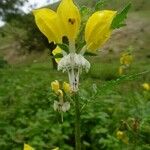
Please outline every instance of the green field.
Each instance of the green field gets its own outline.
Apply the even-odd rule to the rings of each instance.
[[[70,150],[74,148],[74,134],[73,121],[74,123],[73,109],[64,114],[64,122],[61,123],[60,115],[53,110],[53,103],[56,98],[51,91],[50,86],[50,82],[57,79],[58,80],[67,81],[66,75],[52,69],[49,61],[44,61],[42,62],[36,62],[32,64],[17,66],[7,66],[0,70],[0,104],[1,108],[0,115],[0,131],[1,133],[0,148],[4,150],[12,149],[13,150],[20,150],[24,142],[28,143],[36,148],[40,150],[47,150],[57,146],[61,148],[59,149]],[[148,82],[150,78],[148,73],[138,76],[138,78],[131,78],[131,81],[126,80],[118,83],[116,79],[118,78],[117,72],[118,62],[111,60],[111,63],[97,62],[93,64],[89,73],[85,74],[81,77],[80,94],[82,103],[89,101],[87,106],[84,108],[82,116],[82,129],[83,149],[99,150],[99,146],[102,149],[116,149],[120,150],[125,149],[135,149],[144,150],[150,148],[148,136],[150,136],[150,120],[149,116],[150,110],[150,96],[149,91],[144,91],[141,85],[145,82]],[[148,59],[149,58],[134,62],[129,73],[131,75],[148,70],[149,68]],[[122,130],[126,134],[128,143],[126,144],[117,138],[116,134],[118,130]],[[93,85],[97,84],[98,91],[97,96],[93,98]],[[111,86],[111,81],[116,81],[117,86]],[[137,127],[133,127],[135,123],[137,123]],[[107,87],[102,87],[107,83]]]

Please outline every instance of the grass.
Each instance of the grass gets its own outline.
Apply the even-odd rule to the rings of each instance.
[[[44,149],[46,150],[51,149],[56,146],[58,146],[62,149],[68,150],[72,150],[74,146],[74,128],[72,127],[73,121],[73,109],[64,114],[64,123],[60,124],[60,116],[52,108],[55,98],[50,89],[50,82],[57,79],[60,80],[68,80],[66,75],[53,70],[48,59],[42,62],[37,62],[30,64],[6,66],[0,70],[0,83],[1,81],[0,90],[0,121],[1,119],[0,128],[1,135],[0,149],[6,150],[8,149],[17,150],[21,150],[24,142],[30,144],[38,150]],[[146,74],[132,81],[128,81],[114,87],[114,86],[107,87],[106,91],[101,94],[101,86],[109,81],[111,81],[118,78],[117,72],[118,62],[114,61],[107,63],[97,61],[93,63],[90,72],[81,76],[80,89],[81,103],[83,105],[89,101],[83,111],[82,118],[82,135],[83,143],[82,145],[83,149],[87,149],[98,150],[100,146],[103,149],[122,149],[121,146],[125,149],[132,149],[133,147],[137,149],[145,149],[145,147],[149,148],[149,140],[145,138],[149,135],[149,99],[150,97],[149,92],[142,89],[141,84],[150,80],[149,74]],[[141,72],[149,69],[148,59],[143,59],[138,62],[134,62],[129,73],[130,74]],[[122,130],[127,136],[130,144],[126,144],[121,140],[117,139],[116,134],[117,130]],[[96,84],[98,91],[97,96],[92,99],[94,93],[93,84]],[[134,130],[133,125],[136,120],[138,121],[138,126],[136,132]],[[132,129],[124,128],[122,129],[123,123],[124,122]]]

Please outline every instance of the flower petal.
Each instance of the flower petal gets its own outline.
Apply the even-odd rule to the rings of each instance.
[[[57,43],[61,43],[62,37],[64,35],[62,35],[61,24],[58,18],[58,15],[52,10],[45,8],[41,8],[43,9],[38,9],[33,11],[33,15],[34,13],[36,23],[41,32],[48,38],[49,42],[53,41]]]
[[[62,54],[62,49],[61,48],[57,46],[52,52],[52,53],[54,56],[58,54]],[[61,59],[62,58],[55,58],[55,61],[58,63]]]
[[[68,37],[69,41],[73,41],[74,42],[80,27],[81,19],[80,14],[78,9],[75,5],[72,0],[62,0],[57,10],[57,13],[61,20],[63,24],[64,30],[64,35]]]
[[[113,19],[116,14],[116,11],[106,10],[102,10],[104,11],[99,11],[94,13],[89,19],[86,25],[85,32],[85,40],[87,44],[87,49],[90,50],[95,51],[99,48],[107,41],[110,36],[112,31],[110,27],[111,27],[111,24]]]
[[[54,80],[56,81],[51,82],[51,86],[52,90],[56,93],[58,93],[58,91],[60,88],[60,86],[58,80]]]
[[[71,87],[69,83],[65,82],[63,82],[63,89],[65,92],[66,93],[71,93]]]

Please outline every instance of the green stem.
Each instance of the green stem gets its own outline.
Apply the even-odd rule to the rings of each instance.
[[[80,108],[78,94],[79,93],[75,93],[74,97],[75,105],[75,150],[81,150],[81,136],[80,133],[81,135],[80,126]]]

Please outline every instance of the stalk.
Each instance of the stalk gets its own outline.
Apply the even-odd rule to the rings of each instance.
[[[80,122],[80,110],[79,99],[77,91],[74,96],[75,106],[75,150],[81,150],[81,137]]]

